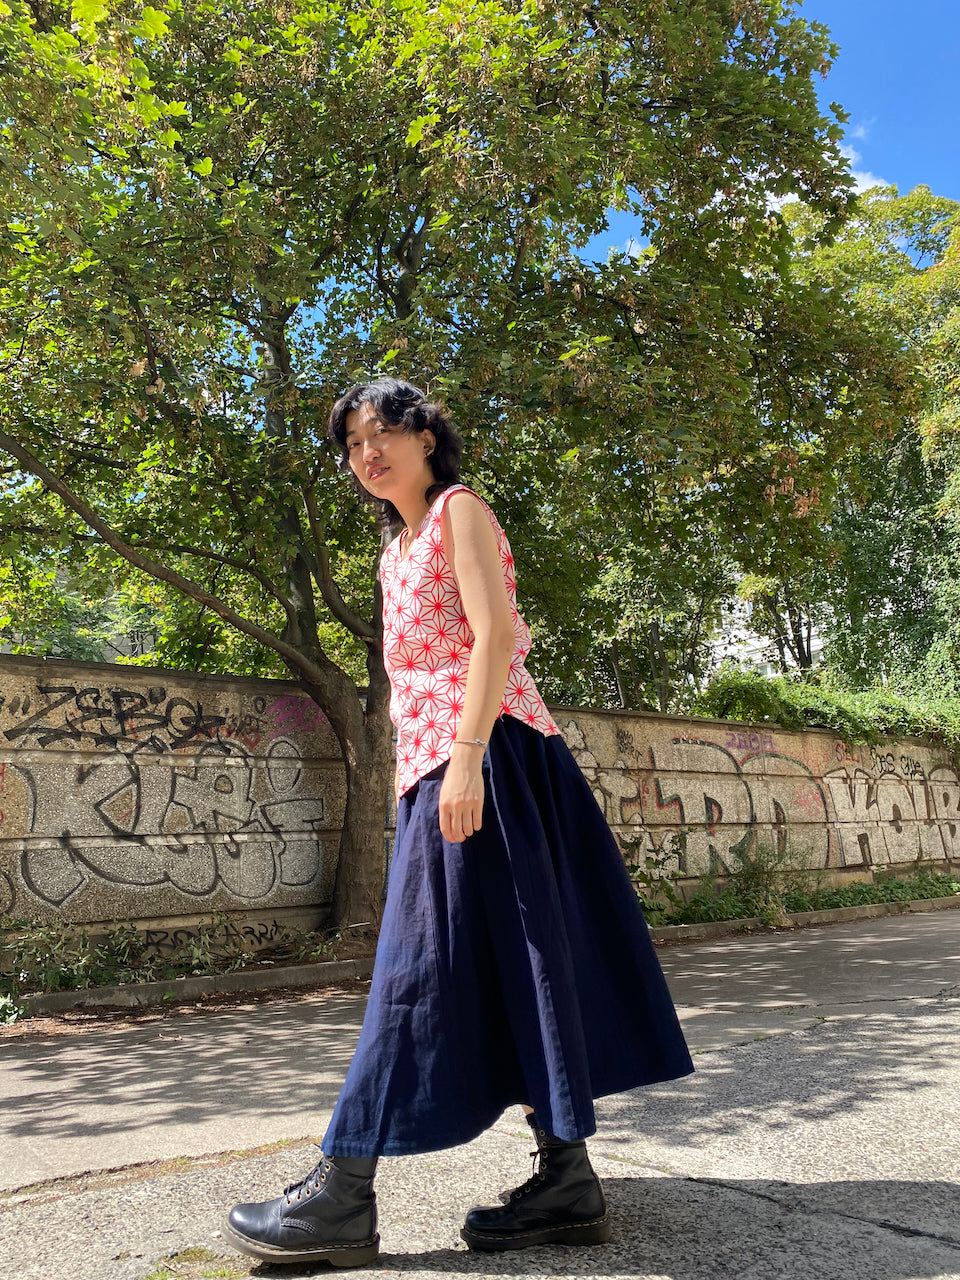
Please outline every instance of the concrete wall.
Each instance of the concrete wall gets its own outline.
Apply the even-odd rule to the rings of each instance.
[[[344,804],[344,779],[337,742],[320,710],[294,683],[199,676],[164,670],[0,657],[0,913],[81,923],[127,918],[155,923],[159,931],[213,910],[250,912],[249,935],[263,941],[286,919],[316,923],[331,898]]]
[[[943,750],[913,739],[876,748],[853,745],[828,732],[789,733],[774,725],[758,726],[686,718],[555,709],[554,715],[618,836],[635,839],[642,851],[678,848],[672,865],[692,877],[734,868],[758,841],[778,850],[788,866],[865,872],[917,862],[960,860],[960,777]],[[684,841],[670,840],[683,832]]]
[[[334,735],[319,709],[291,682],[235,679],[140,668],[2,656],[0,660],[0,914],[83,923],[132,918],[144,923],[159,946],[174,942],[174,931],[215,910],[241,913],[242,929],[252,942],[268,943],[284,923],[309,926],[322,920],[331,898],[344,801],[343,772]],[[735,864],[758,838],[775,845],[794,863],[862,874],[892,864],[960,859],[960,779],[943,752],[915,741],[871,749],[852,746],[825,732],[798,734],[721,722],[559,708],[557,720],[616,831],[648,850],[672,846],[683,873],[693,877]],[[667,838],[686,831],[681,848]]]

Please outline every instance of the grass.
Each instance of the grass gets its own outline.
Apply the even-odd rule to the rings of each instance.
[[[239,1280],[250,1275],[249,1263],[240,1258],[235,1260],[225,1259],[203,1247],[191,1247],[169,1255],[157,1265],[143,1280]]]

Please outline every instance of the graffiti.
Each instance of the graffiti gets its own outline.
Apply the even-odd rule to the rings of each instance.
[[[761,734],[755,732],[731,731],[726,736],[725,745],[728,750],[769,751],[774,751],[774,740],[771,734],[765,733]]]
[[[290,694],[279,698],[267,708],[268,714],[272,715],[277,731],[287,731],[308,733],[316,731],[329,723],[318,705],[309,698]]]
[[[761,843],[774,850],[783,864],[815,868],[882,865],[960,857],[960,776],[946,764],[925,765],[917,756],[874,750],[867,768],[847,744],[822,737],[831,762],[824,770],[822,753],[813,763],[778,748],[772,734],[722,730],[693,736],[659,736],[654,732],[640,769],[603,767],[611,753],[603,747],[600,729],[591,734],[587,718],[565,724],[563,734],[589,779],[611,825],[645,841],[650,853],[670,850],[676,870],[692,876],[734,869]],[[796,738],[797,748],[809,740]],[[618,735],[616,749],[623,754]]]
[[[159,914],[144,904],[162,890],[167,908],[182,898],[186,911],[215,894],[218,905],[253,903],[315,899],[324,876],[325,846],[319,833],[339,820],[329,812],[318,762],[302,757],[302,728],[325,723],[315,703],[304,695],[288,694],[272,701],[259,695],[225,703],[223,690],[200,694],[159,684],[130,687],[64,679],[41,681],[0,693],[0,741],[9,757],[0,763],[0,913],[31,910],[31,904],[101,919],[104,913]],[[283,724],[301,727],[291,735],[279,731]]]
[[[251,950],[257,950],[284,940],[287,934],[278,920],[245,923],[229,920],[217,928],[226,944],[237,944]],[[144,933],[144,942],[147,951],[160,955],[168,955],[196,941],[196,930],[188,927],[167,929],[147,929]]]
[[[102,672],[59,664],[56,678],[8,680],[0,695],[0,914],[41,909],[77,920],[100,921],[121,915],[144,920],[251,906],[266,914],[294,904],[318,904],[330,888],[342,802],[343,771],[328,721],[313,701],[290,686],[213,684],[103,683]],[[680,732],[676,718],[594,716],[585,711],[565,721],[562,732],[612,826],[647,852],[668,853],[674,867],[691,876],[733,869],[761,847],[773,849],[784,864],[816,868],[867,867],[960,857],[960,777],[936,750],[909,743],[867,751],[823,733],[797,734],[692,721]],[[252,947],[273,941],[270,922],[238,922],[237,930]],[[156,930],[155,947],[174,949],[182,930]]]
[[[883,754],[879,752],[875,749],[871,749],[871,757],[875,773],[881,776],[888,775],[896,775],[897,771],[894,753],[890,752]]]
[[[37,787],[25,766],[8,767],[3,777],[4,795],[14,774],[29,801],[23,835],[30,836],[20,857],[21,878],[31,895],[48,906],[62,907],[91,881],[128,888],[170,886],[188,897],[206,897],[219,888],[241,901],[263,900],[276,887],[306,886],[317,880],[320,872],[320,845],[315,833],[326,824],[325,801],[306,782],[305,765],[294,742],[276,738],[263,759],[252,759],[238,741],[208,743],[171,769],[168,765],[113,755],[75,767],[73,786],[60,790]],[[0,835],[12,834],[6,821]]]
[[[105,748],[126,753],[178,751],[201,741],[238,741],[249,750],[254,751],[263,740],[285,732],[302,733],[315,732],[329,724],[315,701],[301,694],[286,694],[269,704],[263,696],[253,698],[250,711],[225,715],[211,711],[201,700],[170,693],[162,684],[145,689],[89,686],[64,683],[38,683],[34,692],[15,696],[9,701],[0,696],[0,717],[15,722],[0,730],[0,740],[17,747]]]
[[[118,749],[163,751],[177,748],[202,737],[213,738],[226,723],[226,717],[205,713],[201,702],[177,696],[169,697],[163,686],[150,687],[147,691],[117,688],[104,691],[96,687],[79,688],[75,685],[43,684],[37,686],[37,693],[43,700],[38,707],[28,695],[14,698],[4,709],[4,715],[17,719],[18,723],[4,730],[2,736],[10,744],[29,744],[44,748],[65,743]]]
[[[900,755],[900,769],[902,776],[909,778],[925,778],[925,772],[921,762],[911,757]]]

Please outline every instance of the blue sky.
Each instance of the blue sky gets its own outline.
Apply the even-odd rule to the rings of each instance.
[[[957,131],[957,83],[960,76],[960,4],[952,0],[806,0],[800,11],[804,18],[824,22],[840,50],[833,69],[820,90],[823,105],[836,100],[849,112],[846,134],[855,173],[868,183],[872,176],[898,186],[902,194],[922,182],[936,194],[960,200],[960,148]]]
[[[832,71],[817,87],[825,110],[833,100],[848,112],[845,147],[860,188],[881,183],[897,185],[903,194],[920,183],[930,186],[934,193],[960,200],[960,134],[957,90],[960,83],[960,0],[806,0],[799,9],[800,17],[827,25],[839,50]],[[585,252],[604,258],[610,244],[625,245],[635,222],[626,215],[612,215],[609,233],[595,239]]]

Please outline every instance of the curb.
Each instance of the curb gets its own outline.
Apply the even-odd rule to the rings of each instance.
[[[772,927],[777,928],[799,928],[822,924],[851,922],[907,913],[960,909],[960,894],[946,897],[863,905],[787,914]],[[651,938],[656,942],[700,941],[769,928],[760,918],[745,919],[665,926],[650,929]]]
[[[205,995],[313,987],[369,978],[373,969],[373,957],[172,979],[151,983],[67,990],[19,998],[26,1016],[98,1007],[137,1008],[163,1004],[168,999],[179,1001],[201,998]],[[906,913],[960,909],[960,894],[948,897],[876,904],[788,914],[774,928],[800,928],[822,924],[850,922]],[[760,918],[655,927],[649,930],[653,942],[684,942],[705,941],[768,928]]]
[[[290,966],[269,970],[259,969],[204,976],[184,977],[149,983],[67,990],[20,998],[26,1016],[67,1011],[79,1008],[102,1007],[137,1008],[161,1004],[171,996],[178,1001],[200,998],[206,995],[316,986],[368,978],[373,970],[373,956],[359,959]]]

